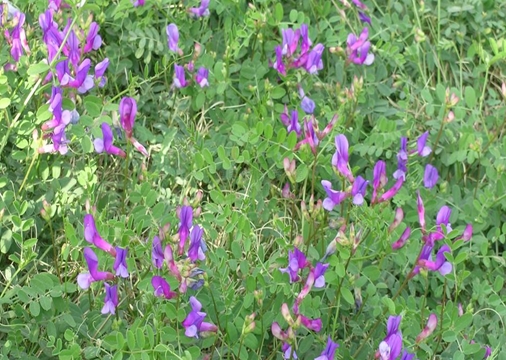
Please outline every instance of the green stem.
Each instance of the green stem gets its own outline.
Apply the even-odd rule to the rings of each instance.
[[[442,340],[443,321],[444,313],[446,298],[446,294],[447,280],[445,276],[445,279],[443,287],[443,297],[441,307],[440,321],[439,319],[440,325],[440,336],[439,334],[438,339],[434,352],[435,355]]]
[[[62,280],[60,272],[60,268],[58,258],[58,253],[56,247],[56,243],[55,239],[52,225],[51,214],[48,214],[48,222],[50,230],[52,243],[53,247],[53,255],[56,269],[58,277],[60,281],[62,284]]]
[[[443,116],[441,121],[441,125],[438,132],[435,143],[434,144],[433,149],[428,160],[429,164],[431,162],[433,158],[436,151],[436,149],[440,140],[444,126],[445,122],[445,117],[448,111],[446,108],[443,112]]]

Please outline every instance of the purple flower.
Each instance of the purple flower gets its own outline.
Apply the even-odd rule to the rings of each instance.
[[[317,263],[314,269],[314,279],[315,279],[314,283],[314,287],[317,288],[323,288],[325,285],[325,279],[324,275],[329,265],[330,264],[327,264]]]
[[[313,114],[316,105],[315,105],[314,101],[305,95],[304,91],[300,85],[299,86],[299,94],[302,100],[301,101],[301,107],[303,111],[307,114]]]
[[[417,149],[418,155],[422,156],[423,157],[428,156],[431,152],[432,151],[430,147],[426,146],[427,139],[429,135],[429,132],[427,131],[420,136],[417,141]]]
[[[374,60],[374,54],[368,52],[371,45],[369,41],[367,41],[368,35],[368,29],[366,26],[363,30],[358,39],[355,34],[351,33],[348,35],[347,42],[347,47],[348,57],[350,61],[356,64],[361,65],[371,65]]]
[[[77,282],[80,288],[84,290],[89,288],[92,282],[98,281],[109,280],[114,280],[114,275],[109,272],[104,272],[98,271],[98,259],[96,255],[91,248],[85,246],[84,251],[84,257],[86,262],[88,266],[89,273],[83,273],[79,274],[77,278]]]
[[[106,58],[104,60],[98,63],[95,67],[95,76],[94,74],[95,79],[99,81],[98,87],[102,87],[104,86],[106,82],[106,78],[104,75],[109,65],[109,60],[110,59]]]
[[[176,64],[174,66],[175,71],[173,83],[173,86],[177,88],[182,88],[187,87],[188,83],[185,78],[185,71],[183,66],[180,66]]]
[[[397,154],[398,164],[398,168],[395,173],[394,171],[393,178],[398,179],[402,176],[405,181],[405,176],[407,172],[407,162],[408,158],[407,145],[407,138],[402,136],[401,140],[401,144],[399,153]]]
[[[153,266],[159,269],[161,269],[163,265],[164,259],[164,252],[162,247],[160,238],[157,236],[155,236],[152,243],[152,260]]]
[[[463,234],[459,237],[454,240],[458,240],[469,241],[472,237],[473,229],[472,224],[467,224]]]
[[[348,165],[349,153],[348,154],[349,147],[347,139],[345,135],[339,133],[335,138],[336,151],[332,159],[332,164],[342,176],[346,177],[351,183],[353,180],[353,176],[350,170]]]
[[[86,39],[86,43],[84,47],[83,48],[83,53],[86,53],[91,51],[92,50],[98,50],[102,44],[102,40],[100,35],[98,35],[98,32],[100,28],[98,24],[96,22],[92,22],[90,26],[88,34]]]
[[[206,316],[206,313],[200,311],[202,307],[201,303],[193,296],[189,299],[192,310],[181,324],[185,327],[185,335],[189,337],[193,337],[198,338],[199,332],[216,332],[218,328],[214,325],[203,321]]]
[[[23,27],[25,20],[25,16],[22,12],[17,12],[13,14],[15,24],[10,35],[7,29],[5,32],[6,40],[11,46],[11,55],[13,59],[17,62],[20,58],[23,53],[23,48],[28,54],[30,51],[26,38],[26,33]]]
[[[281,30],[282,38],[282,54],[287,56],[290,57],[293,55],[297,48],[299,40],[300,34],[300,30],[294,30],[287,28],[289,29],[283,29]]]
[[[359,19],[361,22],[368,23],[370,25],[371,25],[371,21],[370,17],[369,17],[364,13],[359,11]]]
[[[452,270],[452,264],[446,261],[445,252],[452,252],[448,245],[444,244],[439,250],[436,255],[436,261],[432,261],[430,256],[429,259],[419,259],[418,264],[421,267],[431,271],[439,271],[441,275],[445,276],[445,275],[449,274]]]
[[[281,75],[286,75],[286,70],[285,66],[283,62],[283,57],[282,50],[281,46],[276,46],[275,50],[276,58],[275,62],[272,64],[272,68],[273,68],[279,72],[277,73],[283,74]]]
[[[136,7],[145,5],[145,0],[133,0],[132,3],[133,1],[133,6]]]
[[[328,211],[332,211],[335,206],[339,204],[349,196],[350,195],[346,192],[338,191],[332,189],[330,181],[324,180],[322,180],[321,183],[323,187],[327,194],[327,198],[324,199],[323,204],[322,204],[324,209]]]
[[[438,321],[437,315],[433,313],[432,312],[429,316],[428,321],[426,326],[422,331],[416,338],[415,342],[418,343],[425,339],[432,334],[435,329],[436,329]]]
[[[86,241],[93,244],[98,248],[109,253],[110,254],[115,257],[116,255],[116,249],[112,245],[108,243],[101,237],[96,228],[94,219],[92,214],[86,214],[84,218],[84,236]]]
[[[116,276],[126,278],[130,277],[127,269],[126,258],[128,254],[128,249],[124,249],[119,247],[116,247],[116,256],[113,268],[116,272]]]
[[[324,50],[324,48],[323,44],[317,44],[310,52],[306,61],[305,65],[305,69],[311,74],[317,74],[319,70],[323,69],[323,62],[321,58]]]
[[[124,151],[113,145],[113,134],[111,129],[109,125],[105,122],[101,125],[103,136],[103,138],[96,138],[94,141],[94,148],[97,153],[101,153],[105,151],[108,154],[119,156],[125,158],[126,154]]]
[[[177,293],[176,293],[172,291],[171,290],[170,286],[164,278],[160,276],[153,276],[151,282],[154,289],[154,295],[157,297],[164,297],[167,299],[171,299],[177,296]]]
[[[382,360],[395,360],[401,354],[402,346],[402,334],[399,329],[400,322],[402,318],[401,316],[390,316],[387,323],[387,334],[384,340],[380,343],[379,348],[379,355]]]
[[[409,353],[405,350],[404,349],[401,357],[401,360],[411,360],[416,356],[413,354]]]
[[[166,27],[166,31],[168,42],[168,46],[170,50],[176,52],[176,53],[180,52],[180,50],[178,46],[179,34],[178,28],[175,24],[171,23]]]
[[[190,243],[188,252],[188,256],[192,262],[199,260],[205,260],[205,255],[204,253],[207,249],[205,244],[202,238],[203,234],[203,230],[199,225],[195,225],[191,228],[190,235]]]
[[[196,17],[209,16],[210,13],[208,9],[210,1],[211,0],[202,0],[201,5],[197,8],[190,8],[189,11]]]
[[[302,129],[299,123],[298,118],[298,114],[297,110],[293,110],[291,116],[289,124],[287,126],[287,132],[289,133],[293,131],[298,135],[296,136],[300,136],[302,132]]]
[[[58,29],[58,25],[53,21],[53,17],[52,13],[49,8],[45,13],[39,16],[39,22],[41,26],[43,33],[43,40],[47,47],[48,51],[48,61],[52,61],[58,52],[59,48],[63,41],[63,36]]]
[[[318,332],[320,331],[322,327],[322,323],[321,319],[310,319],[304,316],[299,314],[299,317],[302,325],[308,329],[313,331]]]
[[[71,30],[67,40],[68,51],[65,51],[65,52],[74,68],[78,67],[80,61],[81,53],[79,46],[80,45],[79,40],[73,30]]]
[[[436,220],[437,229],[442,232],[441,224],[444,224],[446,228],[447,232],[451,232],[452,228],[450,222],[449,222],[452,210],[447,206],[442,206],[444,207],[441,207],[437,215]]]
[[[393,250],[397,250],[403,247],[406,243],[411,233],[411,231],[410,227],[407,227],[401,235],[399,239],[391,245]]]
[[[433,166],[429,164],[427,164],[425,169],[424,176],[424,186],[429,189],[433,188],[436,184],[438,179],[438,173],[437,169]]]
[[[339,346],[339,344],[332,341],[331,337],[329,335],[326,347],[320,355],[319,357],[315,358],[315,360],[334,360],[335,358],[335,353],[337,349]]]
[[[106,314],[109,313],[113,315],[115,314],[115,311],[118,304],[118,300],[117,285],[110,286],[106,283],[104,283],[106,291],[104,302],[104,305],[101,311],[102,314]]]
[[[418,190],[417,195],[417,209],[419,218],[420,226],[421,224],[422,233],[424,234],[426,230],[425,213],[425,211],[423,201],[420,195],[420,193]]]
[[[179,215],[180,222],[178,231],[179,237],[179,255],[183,254],[186,241],[189,235],[193,222],[193,210],[191,206],[185,206],[187,205],[181,207]]]
[[[380,198],[378,202],[382,202],[386,201],[390,199],[397,194],[400,189],[402,186],[404,181],[403,177],[400,177],[393,186],[392,188],[391,188],[383,194]]]
[[[291,345],[286,342],[283,342],[282,346],[283,358],[286,359],[298,359],[296,352],[292,349]]]
[[[288,273],[290,276],[290,283],[296,282],[300,280],[300,276],[298,275],[298,271],[310,265],[306,258],[303,252],[301,252],[296,246],[293,251],[289,251],[288,262],[288,267],[278,269],[283,273]]]
[[[127,138],[131,138],[133,135],[133,129],[136,115],[137,111],[137,107],[135,99],[128,97],[124,97],[120,102],[119,107],[120,121],[121,125],[125,132]]]
[[[352,0],[353,3],[359,8],[364,10],[367,9],[367,6],[360,1],[358,0]]]
[[[352,187],[351,194],[353,198],[353,204],[358,205],[362,205],[364,201],[364,197],[366,192],[367,186],[369,182],[360,176],[358,176],[355,180]]]
[[[301,46],[301,53],[303,54],[307,52],[311,46],[312,44],[312,42],[309,37],[308,32],[308,25],[306,24],[302,24],[300,28],[300,34],[302,39]]]
[[[206,86],[209,86],[208,77],[209,72],[207,68],[201,67],[198,71],[195,79],[196,81],[200,86],[202,88]]]
[[[375,164],[375,166],[373,172],[373,189],[372,202],[374,203],[376,199],[377,193],[379,190],[385,186],[388,180],[386,174],[386,165],[384,161],[380,160]]]

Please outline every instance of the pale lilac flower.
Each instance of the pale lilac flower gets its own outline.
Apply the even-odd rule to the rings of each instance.
[[[190,232],[190,243],[188,252],[188,256],[192,262],[199,260],[205,260],[205,252],[207,248],[202,238],[203,234],[203,230],[199,225],[194,225]]]
[[[178,28],[175,24],[171,23],[166,27],[166,31],[168,42],[168,46],[170,50],[179,53],[180,50],[178,46],[179,34]]]
[[[113,280],[115,275],[109,272],[104,272],[98,271],[98,258],[91,248],[85,246],[84,251],[84,257],[86,262],[88,266],[89,273],[83,273],[79,274],[77,278],[77,282],[80,288],[84,290],[89,288],[92,282],[107,280]]]
[[[208,7],[209,7],[210,0],[202,0],[201,5],[197,8],[190,8],[189,11],[196,17],[209,16],[210,14]]]
[[[193,337],[198,338],[199,332],[215,332],[218,330],[216,326],[212,324],[203,321],[206,316],[206,313],[199,311],[203,308],[201,304],[195,297],[191,296],[189,301],[192,309],[191,311],[182,323],[185,329],[185,335],[189,337]]]
[[[427,156],[432,152],[431,148],[426,145],[427,139],[429,135],[429,132],[427,131],[420,136],[417,141],[417,149],[418,155],[422,156],[423,157]]]
[[[314,287],[317,288],[323,288],[325,285],[325,279],[324,275],[329,265],[330,264],[323,264],[318,262],[315,267],[314,270]]]
[[[424,186],[429,189],[433,188],[436,184],[438,179],[438,173],[437,169],[433,166],[429,164],[427,164],[425,169],[424,176]]]
[[[159,276],[153,276],[151,282],[154,289],[154,295],[157,297],[163,297],[167,299],[171,299],[177,296],[177,293],[171,291],[170,285],[168,283],[163,277]]]
[[[319,70],[323,69],[323,62],[321,58],[324,50],[324,48],[323,44],[318,44],[309,52],[305,65],[305,70],[311,74],[317,74]]]
[[[157,236],[155,236],[152,243],[152,260],[153,266],[159,269],[161,269],[163,265],[164,259],[164,253],[161,242],[160,238]]]
[[[128,254],[128,249],[124,249],[119,247],[116,247],[116,256],[115,261],[113,267],[116,272],[116,276],[126,278],[130,277],[127,269],[126,258]]]
[[[84,237],[86,241],[94,245],[98,248],[110,254],[116,258],[116,249],[110,244],[103,239],[98,232],[94,220],[93,215],[87,213],[84,218]]]
[[[198,84],[199,84],[201,88],[208,86],[209,86],[208,77],[209,72],[207,68],[201,67],[197,72],[195,79]]]
[[[173,83],[173,86],[177,88],[183,88],[187,86],[188,84],[185,77],[185,72],[184,67],[176,64],[174,66],[175,71]]]
[[[107,314],[109,313],[113,315],[115,314],[116,308],[118,304],[118,300],[117,285],[110,286],[106,283],[104,283],[106,291],[104,302],[104,305],[101,311],[102,314]]]
[[[369,182],[360,176],[358,176],[355,180],[353,184],[351,192],[351,196],[353,197],[353,204],[358,205],[362,205],[364,201],[364,197],[366,192],[367,186]]]
[[[322,205],[324,209],[328,211],[332,211],[334,207],[341,203],[343,201],[349,196],[349,193],[340,191],[333,190],[330,181],[322,180],[321,183],[323,187],[327,194],[327,196],[324,200]]]
[[[94,148],[97,153],[101,153],[105,151],[108,154],[119,156],[125,158],[127,154],[123,150],[113,145],[113,134],[111,129],[109,125],[104,122],[101,126],[102,131],[103,135],[103,138],[96,138],[93,143],[94,143]]]

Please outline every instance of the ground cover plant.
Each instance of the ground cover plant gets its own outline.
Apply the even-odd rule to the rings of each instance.
[[[385,359],[506,359],[505,248],[506,166],[505,6],[498,0],[365,1],[117,0],[20,0],[0,3],[3,40],[0,56],[0,357],[7,359]]]

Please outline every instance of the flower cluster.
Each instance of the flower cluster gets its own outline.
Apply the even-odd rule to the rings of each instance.
[[[18,62],[23,54],[23,51],[29,54],[30,50],[27,41],[24,27],[25,19],[25,15],[8,2],[0,4],[0,27],[4,27],[5,24],[11,27],[11,31],[5,28],[4,34],[5,38],[11,49],[10,53],[14,61]],[[2,20],[5,6],[7,6],[7,19],[11,22],[4,24]],[[10,64],[6,65],[6,69],[16,70],[16,65]]]
[[[290,283],[298,282],[302,280],[300,274],[305,268],[309,269],[303,288],[296,298],[292,309],[294,316],[293,318],[286,303],[282,304],[281,313],[289,326],[287,330],[282,330],[278,322],[272,323],[271,330],[274,336],[283,341],[282,349],[284,354],[284,359],[297,358],[293,349],[296,339],[295,333],[301,325],[308,329],[317,332],[321,331],[322,323],[321,319],[311,319],[301,314],[299,310],[301,302],[308,295],[312,288],[321,288],[325,287],[325,279],[324,275],[329,265],[327,264],[318,263],[313,267],[306,257],[304,253],[295,246],[294,250],[289,252],[288,261],[288,266],[285,268],[280,268],[280,272],[289,274]],[[329,338],[328,346],[322,353],[319,359],[333,359],[335,351],[338,345]]]
[[[302,68],[311,74],[317,74],[319,70],[323,69],[322,55],[324,50],[323,44],[319,43],[312,48],[312,43],[308,33],[308,25],[302,24],[300,28],[295,30],[289,28],[281,30],[282,40],[282,45],[276,46],[275,51],[276,60],[271,65],[279,74],[286,75],[286,68]]]
[[[113,266],[115,274],[98,270],[99,266],[98,258],[94,251],[89,247],[84,247],[84,257],[88,267],[88,272],[79,274],[77,278],[77,282],[80,288],[84,289],[88,289],[93,282],[104,281],[105,290],[106,294],[102,314],[115,314],[116,308],[118,304],[118,285],[109,285],[106,281],[113,281],[116,277],[127,278],[129,277],[126,261],[128,250],[120,247],[114,247],[104,239],[100,235],[96,227],[93,215],[87,214],[84,218],[84,236],[85,240],[115,258]]]

